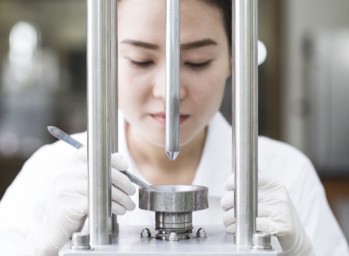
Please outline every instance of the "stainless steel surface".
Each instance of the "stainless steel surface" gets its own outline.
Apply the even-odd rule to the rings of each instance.
[[[207,238],[207,236],[206,232],[204,228],[199,228],[196,233],[196,237],[199,238],[203,239],[206,238]]]
[[[196,211],[208,208],[208,187],[189,185],[159,185],[157,186],[152,186],[156,191],[151,191],[143,189],[139,189],[139,208],[141,209],[158,212],[175,212],[175,213]]]
[[[169,212],[156,212],[155,215],[156,225],[155,223],[155,228],[158,232],[154,237],[158,239],[172,241],[176,241],[186,239],[190,239],[193,228],[192,221],[192,212],[182,212],[178,213],[174,212],[175,213]]]
[[[76,148],[79,149],[85,145],[82,144],[60,129],[56,127],[52,126],[48,126],[47,128],[51,135],[52,135],[58,139],[63,141]]]
[[[148,228],[144,228],[141,232],[141,238],[151,238],[151,233],[149,229]]]
[[[119,225],[117,221],[117,216],[116,214],[112,214],[111,221],[111,233],[112,237],[117,235],[119,231]]]
[[[110,61],[111,51],[110,16],[111,0],[87,0],[87,48],[88,108],[88,158],[89,180],[89,223],[90,243],[92,247],[108,244],[111,242],[111,186],[110,171],[111,173],[111,158],[110,129],[108,119],[110,116],[109,101],[110,99],[107,94],[110,90]]]
[[[177,242],[140,238],[140,232],[143,227],[135,226],[126,226],[120,225],[120,231],[117,244],[102,246],[94,249],[94,250],[82,252],[70,250],[70,242],[59,253],[60,256],[85,256],[89,255],[100,256],[109,256],[116,255],[123,256],[140,255],[144,256],[163,255],[176,255],[180,256],[185,255],[197,256],[208,255],[237,255],[242,256],[263,255],[268,256],[277,255],[281,255],[281,249],[276,237],[272,237],[272,242],[273,250],[269,251],[259,250],[255,250],[248,248],[238,248],[234,243],[234,235],[226,233],[225,229],[223,225],[217,226],[209,226],[205,227],[207,235],[207,239],[196,239],[182,240]]]
[[[77,233],[73,233],[72,238],[71,245],[71,249],[76,250],[88,250],[91,248],[90,245],[90,238],[89,234],[83,234],[79,232],[75,232]]]
[[[256,228],[257,198],[257,133],[258,129],[257,100],[258,91],[257,84],[258,75],[257,64],[257,0],[234,0],[233,3],[233,17],[232,21],[234,42],[232,47],[233,57],[233,93],[235,105],[233,108],[233,115],[235,135],[233,133],[233,148],[235,151],[235,178],[236,185],[235,200],[236,204],[235,211],[237,232],[236,230],[236,245],[242,247],[251,247],[254,233]]]
[[[113,153],[118,152],[118,71],[118,47],[117,40],[118,42],[117,33],[117,0],[111,0],[110,13],[110,52],[111,50],[110,59],[110,85],[108,88],[111,90],[108,94],[110,98],[108,107],[110,115],[109,120],[110,120],[110,124],[111,152]],[[111,234],[116,235],[118,232],[118,228],[117,215],[112,214],[111,222]]]
[[[152,186],[156,191],[151,191],[143,189],[139,189],[139,208],[146,210],[155,211],[155,228],[158,232],[155,234],[155,238],[170,241],[179,241],[185,239],[197,238],[191,235],[193,230],[192,219],[192,211],[201,210],[208,208],[208,188],[200,186],[170,185],[162,185],[158,186]]]
[[[256,232],[253,236],[253,249],[262,250],[270,250],[272,249],[271,242],[271,236],[269,233],[261,232]]]
[[[111,0],[110,17],[110,48],[111,53],[110,56],[110,95],[110,102],[109,106],[110,112],[110,125],[111,133],[110,131],[111,141],[111,152],[113,153],[118,152],[118,53],[118,47],[117,40],[118,42],[117,31],[117,0]]]
[[[167,155],[170,160],[175,160],[178,155],[180,150],[179,143],[179,132],[180,110],[179,85],[180,87],[180,0],[167,0],[166,5],[166,81],[166,151]]]

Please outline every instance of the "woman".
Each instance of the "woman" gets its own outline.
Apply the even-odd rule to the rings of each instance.
[[[136,209],[137,199],[134,185],[115,169],[126,169],[128,164],[135,173],[151,184],[197,184],[210,187],[210,208],[194,215],[194,224],[225,224],[228,232],[235,232],[235,219],[233,213],[233,181],[231,158],[231,127],[218,112],[222,99],[226,80],[231,74],[230,43],[230,20],[231,16],[230,1],[200,0],[181,0],[181,87],[180,91],[181,107],[180,112],[181,152],[176,161],[169,161],[164,151],[165,125],[164,95],[165,91],[165,1],[149,0],[120,0],[118,4],[119,80],[120,109],[122,113],[119,122],[119,154],[112,155],[112,182],[112,212],[122,216],[118,218],[120,224],[145,224],[153,221],[147,212]],[[76,153],[68,145],[58,142],[42,148],[31,157],[24,166],[22,171],[8,190],[0,206],[0,236],[7,255],[19,255],[55,255],[73,232],[81,229],[87,210],[87,173],[85,148]],[[288,255],[348,255],[347,244],[327,204],[323,188],[312,166],[305,156],[290,146],[264,138],[259,138],[259,167],[260,173],[259,196],[259,216],[257,220],[257,229],[278,235],[281,245]],[[86,133],[75,135],[82,142],[86,142]],[[226,182],[226,191],[220,187]]]

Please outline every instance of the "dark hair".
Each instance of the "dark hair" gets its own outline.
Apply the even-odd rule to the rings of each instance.
[[[225,30],[227,35],[229,46],[229,48],[231,48],[232,38],[232,0],[200,0],[208,4],[217,8],[221,11],[223,19],[224,25]]]

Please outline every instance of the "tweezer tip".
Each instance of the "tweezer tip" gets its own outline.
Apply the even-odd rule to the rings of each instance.
[[[166,152],[166,153],[169,159],[171,160],[175,160],[179,154],[179,152],[169,151]]]

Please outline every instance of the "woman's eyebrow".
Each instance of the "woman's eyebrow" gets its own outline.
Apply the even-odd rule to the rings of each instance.
[[[124,40],[120,43],[125,44],[132,45],[138,47],[147,49],[151,50],[155,50],[159,49],[159,46],[155,44],[150,43],[136,40],[135,40],[128,39]]]
[[[181,45],[181,50],[187,50],[196,49],[201,47],[210,46],[216,46],[217,44],[218,43],[211,39],[203,39],[201,40],[195,41],[187,43]]]
[[[202,39],[200,40],[199,40],[187,43],[181,45],[181,50],[188,50],[195,49],[207,46],[214,46],[218,44],[213,40],[211,39]],[[142,41],[136,40],[126,39],[121,42],[122,44],[126,44],[134,46],[151,50],[158,50],[160,47],[158,45]]]

